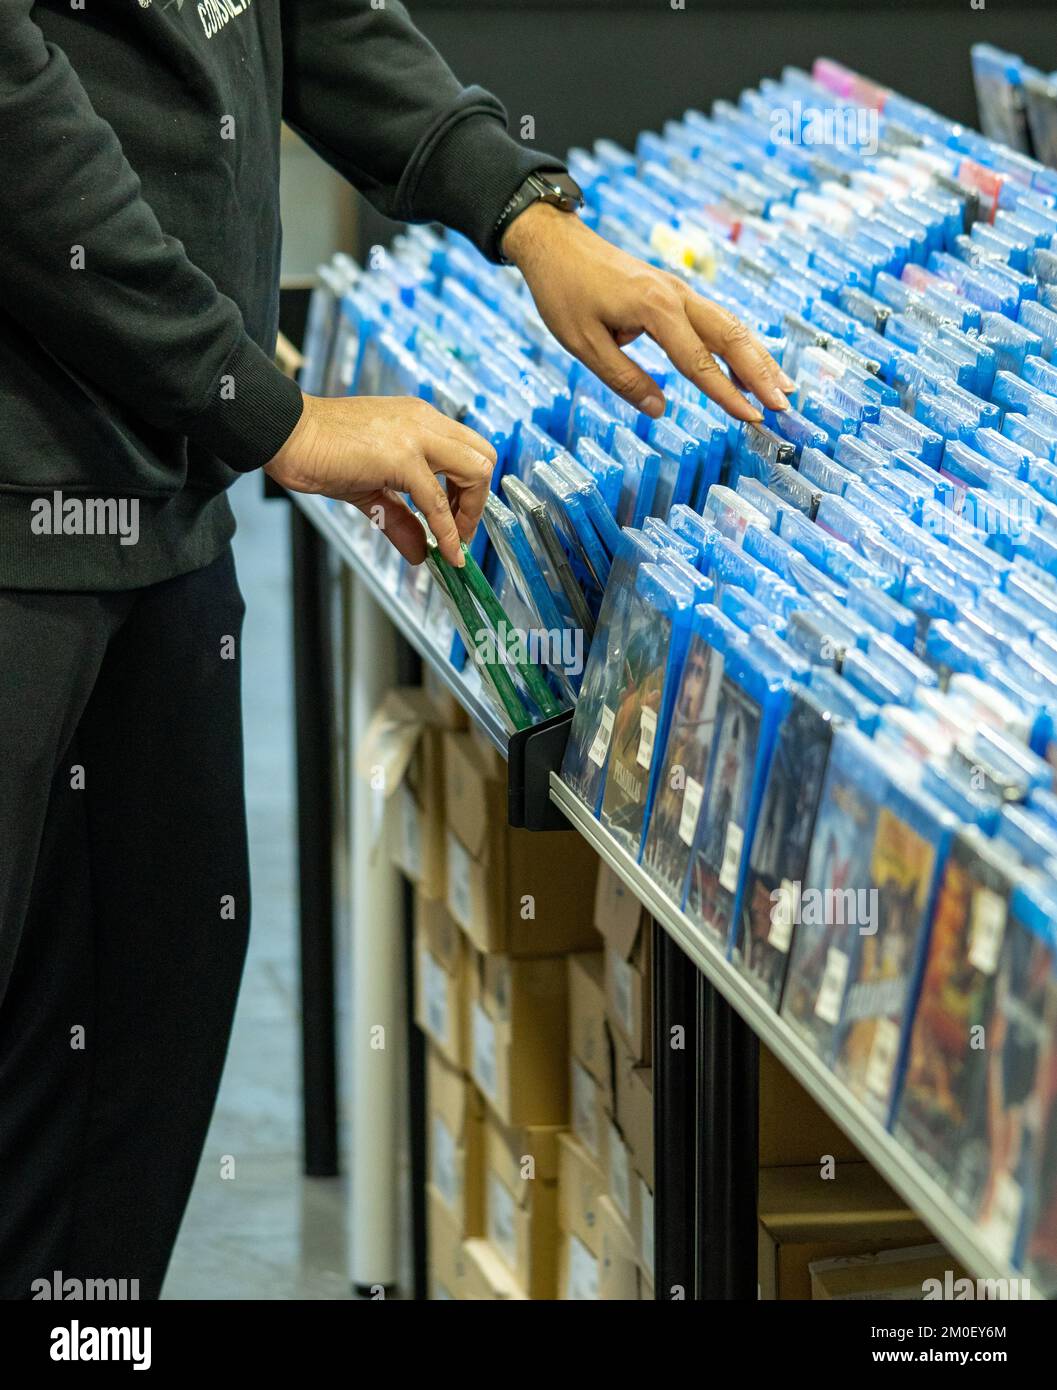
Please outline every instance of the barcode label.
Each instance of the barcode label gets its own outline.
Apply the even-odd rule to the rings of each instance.
[[[627,1151],[616,1127],[610,1124],[608,1149],[610,1188],[614,1203],[628,1222],[631,1218],[631,1196],[630,1173]]]
[[[723,859],[719,877],[719,885],[726,891],[732,893],[736,890],[744,837],[743,829],[733,821],[729,821],[727,828]]]
[[[978,887],[973,894],[971,917],[969,961],[974,968],[988,975],[993,975],[997,969],[1006,922],[1006,901],[1002,896],[984,887]]]
[[[515,1203],[513,1197],[494,1171],[490,1171],[488,1191],[488,1237],[511,1268],[516,1269],[517,1254],[515,1224]]]
[[[1023,1208],[1023,1189],[1008,1173],[1000,1173],[996,1180],[996,1190],[990,1219],[985,1223],[986,1237],[1003,1259],[1010,1259],[1019,1233]]]
[[[636,763],[648,771],[651,765],[657,728],[657,714],[653,709],[645,707],[641,710],[640,721],[640,737]]]
[[[446,1046],[450,1041],[447,982],[448,978],[445,971],[436,962],[431,952],[425,951],[425,972],[426,1016],[427,1028],[433,1038]]]
[[[682,806],[678,830],[679,838],[689,847],[693,846],[703,795],[703,785],[694,779],[687,776],[684,790]]]
[[[575,1059],[572,1064],[572,1130],[592,1155],[598,1156],[599,1151],[599,1139],[595,1101],[595,1088],[593,1080],[583,1067]]]
[[[576,1235],[570,1234],[568,1238],[569,1242],[569,1299],[577,1301],[597,1300],[599,1296],[598,1287],[598,1262]]]
[[[868,1091],[879,1098],[884,1099],[888,1097],[897,1059],[900,1036],[899,1026],[890,1019],[882,1018],[877,1021],[866,1071],[866,1086]]]
[[[494,1025],[479,1003],[475,1002],[473,1014],[473,1078],[489,1098],[495,1101],[497,1096],[496,1042]]]
[[[444,1200],[451,1208],[455,1205],[459,1192],[458,1175],[456,1159],[456,1147],[454,1137],[442,1117],[435,1114],[433,1118],[432,1135],[432,1152],[431,1175],[433,1183]]]
[[[603,706],[597,731],[589,753],[589,759],[599,767],[603,767],[605,763],[615,720],[615,713],[607,706]]]
[[[791,942],[799,895],[798,884],[784,878],[772,895],[771,923],[767,943],[782,954],[788,953]]]
[[[470,857],[455,835],[449,831],[447,839],[448,855],[448,881],[447,904],[453,918],[462,926],[468,928],[472,920],[472,903]]]
[[[849,956],[836,948],[831,947],[828,952],[825,970],[814,1012],[822,1021],[834,1026],[838,1023],[849,967]]]

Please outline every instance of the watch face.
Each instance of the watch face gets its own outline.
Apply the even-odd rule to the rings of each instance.
[[[584,200],[581,188],[569,174],[559,171],[547,171],[534,176],[546,190],[544,197],[546,201],[554,203],[566,211],[573,211],[583,206]]]

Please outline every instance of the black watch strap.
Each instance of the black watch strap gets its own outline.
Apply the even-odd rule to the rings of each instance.
[[[568,173],[562,170],[545,169],[532,172],[523,182],[505,206],[496,224],[493,237],[497,253],[503,260],[500,248],[503,236],[515,219],[531,205],[539,201],[547,202],[563,211],[574,212],[583,206],[584,200],[581,189]]]

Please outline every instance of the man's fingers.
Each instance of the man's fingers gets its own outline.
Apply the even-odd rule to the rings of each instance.
[[[418,565],[426,558],[426,537],[421,523],[402,498],[388,489],[379,492],[376,504],[383,509],[382,527],[388,539],[409,563]]]
[[[693,327],[680,305],[673,311],[659,316],[652,321],[649,328],[651,336],[667,354],[675,367],[730,415],[737,419],[758,422],[763,418],[762,413],[746,399],[728,377]]]
[[[494,454],[486,455],[454,438],[428,431],[422,439],[427,463],[434,473],[443,475],[449,486],[457,488],[457,509],[453,509],[458,530],[463,540],[469,541],[480,522],[490,486],[494,463]]]
[[[731,313],[690,293],[686,300],[686,315],[697,334],[711,350],[721,356],[738,378],[768,407],[775,410],[786,409],[789,404],[783,389],[793,389],[793,384],[766,350],[758,338]]]
[[[457,567],[463,567],[464,561],[461,550],[461,540],[445,489],[425,461],[412,466],[402,483],[403,490],[408,492],[430,528],[445,559]]]
[[[409,404],[412,412],[417,413],[423,426],[433,432],[449,438],[484,455],[495,466],[497,459],[494,447],[478,432],[452,419],[434,407],[416,399],[412,399]]]
[[[652,378],[619,349],[607,331],[600,324],[588,337],[586,350],[582,355],[586,364],[611,389],[638,409],[654,418],[661,416],[664,410],[664,395]]]

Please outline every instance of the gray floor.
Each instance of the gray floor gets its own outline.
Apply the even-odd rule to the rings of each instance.
[[[250,951],[229,1058],[212,1127],[164,1291],[166,1299],[343,1299],[351,1296],[346,1275],[345,1210],[341,1180],[306,1180],[300,1176],[295,861],[289,624],[289,555],[286,504],[263,502],[260,479],[250,477],[236,485],[232,496],[240,523],[236,546],[240,581],[249,607],[243,647],[247,783],[252,866],[253,916]]]

